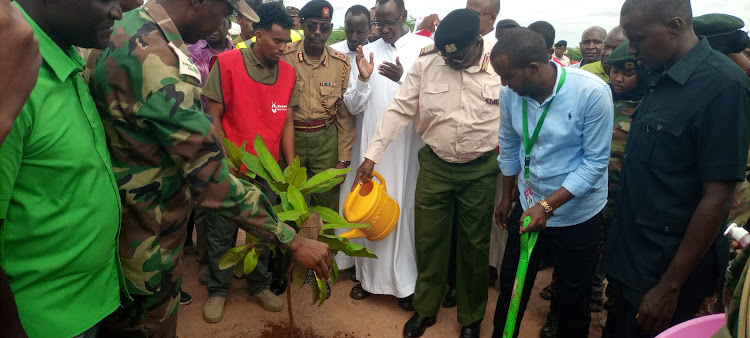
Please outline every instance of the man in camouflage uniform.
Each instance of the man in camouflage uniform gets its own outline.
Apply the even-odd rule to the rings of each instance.
[[[91,90],[104,124],[109,148],[123,206],[119,251],[126,280],[127,290],[133,298],[122,298],[122,307],[110,317],[104,328],[105,336],[176,337],[177,312],[182,276],[181,250],[186,236],[186,225],[194,203],[213,209],[220,215],[240,222],[242,228],[267,242],[287,247],[297,261],[327,278],[331,256],[327,245],[297,236],[291,228],[278,221],[267,198],[257,189],[229,174],[222,150],[221,139],[203,112],[200,101],[200,73],[187,55],[186,43],[194,43],[218,28],[222,20],[236,10],[248,19],[257,21],[257,17],[244,1],[236,0],[217,0],[198,2],[186,0],[157,0],[127,14],[115,24],[110,47],[92,56],[96,60],[91,77]]]
[[[327,1],[310,1],[301,9],[300,13],[305,31],[305,39],[289,43],[282,59],[294,67],[296,71],[297,90],[300,90],[300,104],[294,107],[295,145],[297,154],[300,158],[302,166],[306,167],[312,175],[335,167],[339,169],[349,166],[351,153],[355,134],[355,120],[343,103],[343,95],[347,88],[350,75],[349,58],[325,44],[331,33],[333,8]],[[311,204],[339,210],[339,189],[335,188],[326,192],[311,195]]]

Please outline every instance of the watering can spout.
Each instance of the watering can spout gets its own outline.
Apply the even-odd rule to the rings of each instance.
[[[361,238],[366,237],[365,233],[359,229],[352,229],[338,236],[343,237],[349,239]]]

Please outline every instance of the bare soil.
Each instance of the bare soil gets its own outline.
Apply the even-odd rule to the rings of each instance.
[[[184,259],[185,271],[183,287],[194,299],[191,304],[179,307],[178,334],[181,338],[204,337],[218,338],[222,337],[299,338],[330,338],[401,337],[404,323],[414,314],[403,310],[398,306],[396,297],[376,295],[358,301],[350,298],[349,293],[355,283],[347,279],[333,286],[331,298],[322,306],[313,305],[309,286],[291,292],[296,328],[292,337],[286,307],[283,311],[274,313],[263,310],[259,305],[248,301],[248,292],[245,280],[233,279],[227,301],[223,320],[215,324],[206,323],[202,317],[202,309],[207,299],[207,288],[198,282],[198,265],[193,255],[186,255]],[[538,337],[539,331],[544,324],[550,303],[539,296],[540,290],[550,282],[552,269],[539,272],[520,331],[519,337]],[[456,307],[449,309],[441,308],[435,325],[427,329],[423,337],[457,337],[461,327],[456,320]],[[495,307],[499,292],[496,286],[488,289],[489,300],[481,329],[481,337],[491,337]],[[600,321],[605,317],[605,312],[592,313],[590,337],[601,337]],[[286,304],[286,293],[282,297]]]

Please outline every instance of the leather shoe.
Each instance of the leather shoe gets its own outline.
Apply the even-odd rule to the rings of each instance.
[[[450,288],[447,292],[444,298],[442,305],[445,308],[451,308],[456,306],[457,305],[456,300],[456,289],[454,288]]]
[[[415,313],[406,323],[404,327],[403,334],[403,338],[420,337],[424,334],[427,327],[433,326],[436,322],[436,317],[422,317]]]
[[[552,338],[557,337],[558,326],[558,322],[555,318],[555,320],[550,320],[548,319],[544,326],[541,329],[539,334],[540,338]]]
[[[476,323],[469,326],[462,326],[461,332],[460,333],[459,338],[479,338],[480,329],[481,325],[481,321]]]

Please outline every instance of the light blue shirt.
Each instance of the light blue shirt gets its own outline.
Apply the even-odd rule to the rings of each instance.
[[[533,132],[544,109],[554,99],[530,154],[530,175],[529,179],[534,203],[546,198],[561,187],[565,188],[575,197],[554,211],[554,216],[547,221],[547,227],[563,227],[579,224],[598,214],[605,207],[608,190],[608,168],[613,127],[613,101],[609,86],[595,75],[583,70],[566,68],[567,73],[565,81],[559,92],[554,93],[541,104],[527,96],[521,97],[506,86],[501,89],[501,126],[499,132],[500,153],[498,161],[501,172],[507,176],[519,174],[518,187],[521,194],[520,199],[524,211],[529,208],[524,193],[527,185],[523,177],[524,162],[522,100],[527,100],[529,137]],[[557,70],[557,79],[554,88],[558,86],[561,74],[561,67],[553,62]]]

